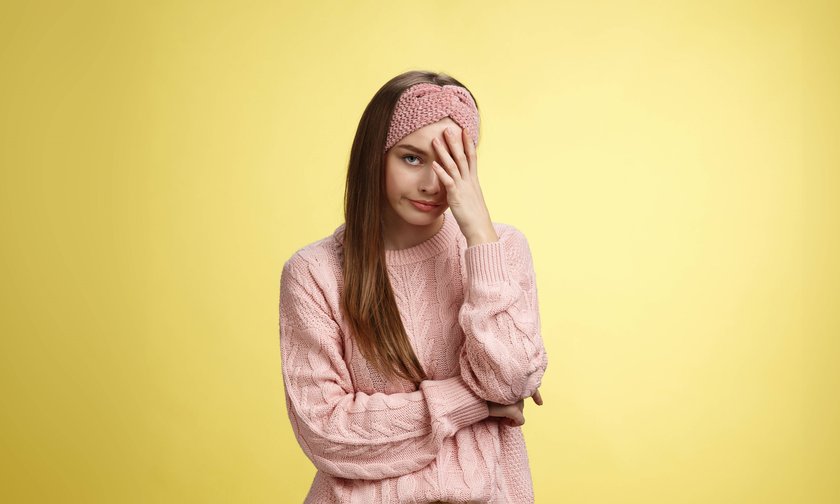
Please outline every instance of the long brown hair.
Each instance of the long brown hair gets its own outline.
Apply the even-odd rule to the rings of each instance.
[[[387,153],[383,153],[391,117],[397,101],[402,92],[413,84],[428,82],[440,85],[450,84],[466,87],[454,78],[442,73],[412,70],[393,77],[378,90],[365,109],[360,120],[351,149],[344,196],[345,227],[343,241],[343,266],[344,290],[341,299],[341,306],[353,331],[353,336],[363,355],[386,377],[398,376],[417,383],[428,378],[413,349],[401,319],[387,273],[383,235],[383,205],[388,204],[385,193],[385,162]]]

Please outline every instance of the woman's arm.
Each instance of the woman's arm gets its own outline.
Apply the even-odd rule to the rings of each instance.
[[[419,470],[434,460],[444,441],[458,430],[490,416],[487,401],[475,394],[460,375],[442,380],[424,380],[417,391],[391,394],[380,393],[368,394],[354,390],[343,354],[339,329],[320,290],[304,260],[289,260],[282,270],[280,292],[280,342],[287,411],[299,445],[317,468],[336,477],[356,479],[380,479],[402,475]]]
[[[459,322],[465,334],[465,342],[459,356],[462,376],[469,387],[479,396],[490,401],[508,405],[533,395],[540,384],[548,363],[547,356],[541,336],[536,280],[529,246],[526,237],[511,225],[501,225],[498,241],[481,243],[467,247],[464,258],[466,265],[465,300],[459,311]]]

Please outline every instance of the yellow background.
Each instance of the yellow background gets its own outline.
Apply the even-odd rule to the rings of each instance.
[[[298,248],[327,235],[340,224],[345,171],[353,135],[364,106],[385,80],[408,69],[447,71],[472,89],[483,116],[478,171],[493,221],[514,224],[527,234],[534,254],[549,367],[541,388],[543,408],[527,401],[525,429],[538,503],[840,503],[840,367],[839,244],[840,13],[836,2],[361,2],[166,2],[5,2],[0,9],[0,132],[3,312],[0,357],[0,501],[65,503],[302,502],[315,470],[296,443],[285,411],[278,339],[278,279],[284,261]]]

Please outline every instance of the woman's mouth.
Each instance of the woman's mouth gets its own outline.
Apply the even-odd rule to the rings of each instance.
[[[409,200],[412,204],[413,206],[419,210],[424,212],[428,212],[432,211],[437,208],[438,208],[439,205],[432,205],[423,203],[413,200]]]

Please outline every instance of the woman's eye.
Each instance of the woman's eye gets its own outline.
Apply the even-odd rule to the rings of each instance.
[[[414,158],[419,160],[420,159],[416,156],[411,155],[410,155],[403,156],[403,159],[406,160],[409,158]],[[417,166],[410,162],[409,163],[410,165],[415,166]]]

